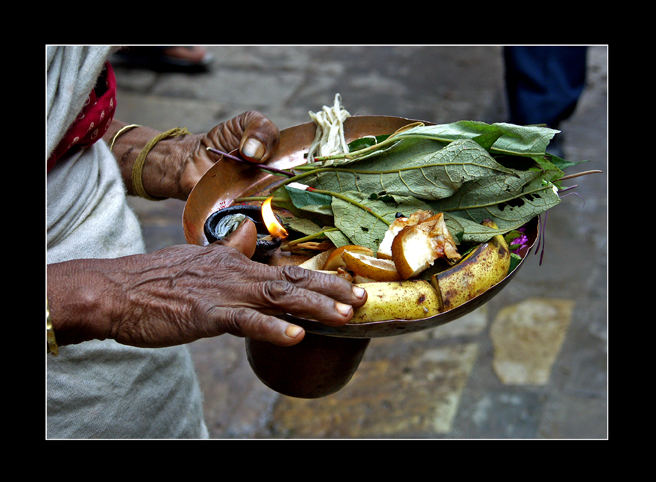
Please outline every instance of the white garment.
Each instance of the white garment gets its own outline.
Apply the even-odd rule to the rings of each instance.
[[[61,346],[57,357],[47,356],[47,438],[206,438],[208,433],[203,420],[202,397],[190,355],[186,346],[152,349],[130,347],[110,340],[96,340],[74,345]],[[138,220],[127,204],[125,191],[118,166],[107,145],[101,140],[88,148],[59,161],[47,176],[47,264],[82,258],[112,258],[145,252]],[[49,156],[69,126],[62,128],[59,122],[71,122],[78,114],[72,106],[78,106],[78,112],[95,83],[86,77],[100,73],[109,49],[102,47],[48,47],[47,114],[48,120],[47,147]],[[85,88],[77,87],[78,80]]]

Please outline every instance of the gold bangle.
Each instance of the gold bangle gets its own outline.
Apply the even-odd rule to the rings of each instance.
[[[58,353],[58,346],[56,340],[54,331],[50,317],[47,300],[46,298],[46,318],[47,340],[47,352],[57,357]]]
[[[117,131],[117,132],[112,139],[110,146],[110,151],[112,151],[115,142],[119,136],[135,127],[141,127],[140,125],[136,124],[131,124],[123,127]]]
[[[156,198],[149,195],[144,189],[142,175],[146,157],[152,148],[160,141],[167,138],[183,135],[192,134],[184,127],[182,128],[175,128],[159,134],[152,139],[142,150],[138,155],[134,163],[132,170],[132,183],[135,193],[139,196],[151,200],[160,200],[166,198]]]

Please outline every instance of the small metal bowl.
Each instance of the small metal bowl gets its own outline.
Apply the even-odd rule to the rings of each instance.
[[[209,243],[211,243],[222,239],[229,235],[234,229],[227,231],[223,228],[225,224],[220,222],[225,220],[228,216],[242,215],[254,222],[257,230],[258,236],[255,253],[252,259],[259,260],[267,260],[281,244],[282,240],[278,238],[271,237],[263,220],[260,207],[253,205],[234,205],[214,212],[208,216],[204,224],[204,233]]]

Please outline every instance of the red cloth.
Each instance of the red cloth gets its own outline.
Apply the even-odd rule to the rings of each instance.
[[[47,172],[51,170],[59,159],[71,149],[90,146],[103,137],[110,125],[114,115],[116,106],[116,83],[114,71],[108,61],[105,67],[99,77],[96,85],[85,103],[81,112],[70,127],[51,155],[47,162]]]

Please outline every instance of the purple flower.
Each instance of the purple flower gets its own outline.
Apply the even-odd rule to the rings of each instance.
[[[512,253],[516,253],[526,246],[528,244],[529,240],[526,234],[526,227],[522,226],[516,230],[512,231],[509,236],[507,236],[506,240]]]
[[[528,244],[528,237],[524,234],[522,234],[516,238],[512,240],[509,246],[511,252],[516,253]]]

